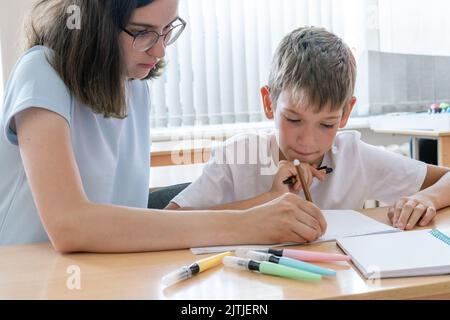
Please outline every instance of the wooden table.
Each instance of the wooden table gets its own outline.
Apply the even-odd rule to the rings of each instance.
[[[372,130],[377,133],[391,134],[396,135],[405,135],[413,137],[413,158],[418,158],[418,139],[422,138],[431,139],[437,140],[437,145],[438,151],[437,157],[439,166],[443,166],[450,167],[450,132],[446,131],[437,131],[415,130],[376,129]]]
[[[210,159],[211,153],[211,148],[218,141],[207,139],[200,139],[198,140],[187,140],[159,142],[153,142],[151,148],[150,163],[152,167],[179,165],[201,164],[206,162]]]
[[[345,262],[334,264],[320,264],[323,266],[338,269],[337,277],[323,280],[317,283],[308,283],[231,269],[220,266],[200,274],[193,278],[168,288],[163,288],[160,278],[168,272],[200,258],[187,250],[131,254],[76,254],[62,255],[54,251],[49,243],[43,244],[6,247],[0,248],[0,299],[188,299],[236,300],[257,299],[394,299],[439,298],[450,299],[450,275],[388,279],[376,281],[365,279],[352,265]],[[450,227],[450,208],[440,211],[433,224],[428,228],[441,227]],[[329,242],[301,247],[302,249],[332,252],[341,252],[334,242]],[[387,224],[386,209],[379,208],[365,211],[368,215]],[[68,289],[67,283],[74,285],[68,272],[79,269],[81,275],[80,280],[81,289]]]

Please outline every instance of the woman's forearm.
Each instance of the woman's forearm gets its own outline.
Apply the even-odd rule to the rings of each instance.
[[[270,192],[267,192],[255,197],[245,200],[224,204],[218,205],[207,209],[214,210],[243,210],[252,208],[256,206],[258,206],[271,201],[275,199],[281,195],[276,195]]]
[[[53,244],[58,251],[65,252],[94,252],[105,253],[128,252],[139,252],[189,248],[199,246],[226,244],[239,244],[251,242],[251,235],[246,231],[245,212],[232,211],[202,212],[182,211],[163,211],[140,209],[107,205],[87,204],[85,206],[78,208],[79,212],[71,212],[70,217],[63,222],[53,236]]]
[[[260,195],[250,199],[234,202],[219,205],[207,208],[201,208],[206,210],[244,210],[256,207],[263,204],[271,201],[275,199],[279,196],[281,196],[271,192],[267,192]],[[176,203],[171,202],[166,208],[166,210],[181,210],[185,211],[193,209],[191,208],[186,208],[178,206]]]

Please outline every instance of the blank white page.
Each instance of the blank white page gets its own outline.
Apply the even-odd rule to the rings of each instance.
[[[323,236],[316,241],[317,242],[335,241],[337,238],[371,234],[394,232],[398,232],[400,230],[379,222],[356,211],[350,210],[322,210],[323,213],[326,219],[328,226],[327,230]]]

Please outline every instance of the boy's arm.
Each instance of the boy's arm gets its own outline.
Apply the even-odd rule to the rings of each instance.
[[[427,165],[427,174],[423,184],[420,192],[416,194],[430,198],[434,205],[437,210],[450,206],[450,198],[448,193],[450,192],[450,168]]]
[[[450,168],[427,165],[427,174],[419,192],[411,196],[400,199],[396,203],[389,211],[389,216],[394,226],[403,229],[412,229],[417,224],[424,226],[428,225],[434,218],[437,210],[450,206],[450,199],[449,195],[450,189]]]
[[[291,162],[285,161],[280,161],[277,173],[275,176],[273,184],[270,190],[255,197],[240,201],[222,204],[202,209],[215,210],[246,210],[263,204],[271,201],[286,193],[291,192],[298,193],[301,189],[300,179],[297,178],[295,184],[291,186],[285,184],[284,181],[293,176],[298,175],[295,167]],[[306,179],[307,185],[311,185],[314,177],[315,177],[322,181],[325,179],[325,173],[318,170],[308,164],[302,164],[301,168]],[[169,210],[189,210],[193,208],[185,207],[181,208],[176,202],[170,202],[168,206],[164,209]]]

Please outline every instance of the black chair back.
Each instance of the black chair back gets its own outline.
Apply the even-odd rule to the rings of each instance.
[[[180,184],[162,188],[156,190],[149,193],[148,202],[148,208],[155,209],[163,209],[169,204],[171,200],[175,197],[188,186],[191,184],[189,183],[183,183],[185,184]]]

